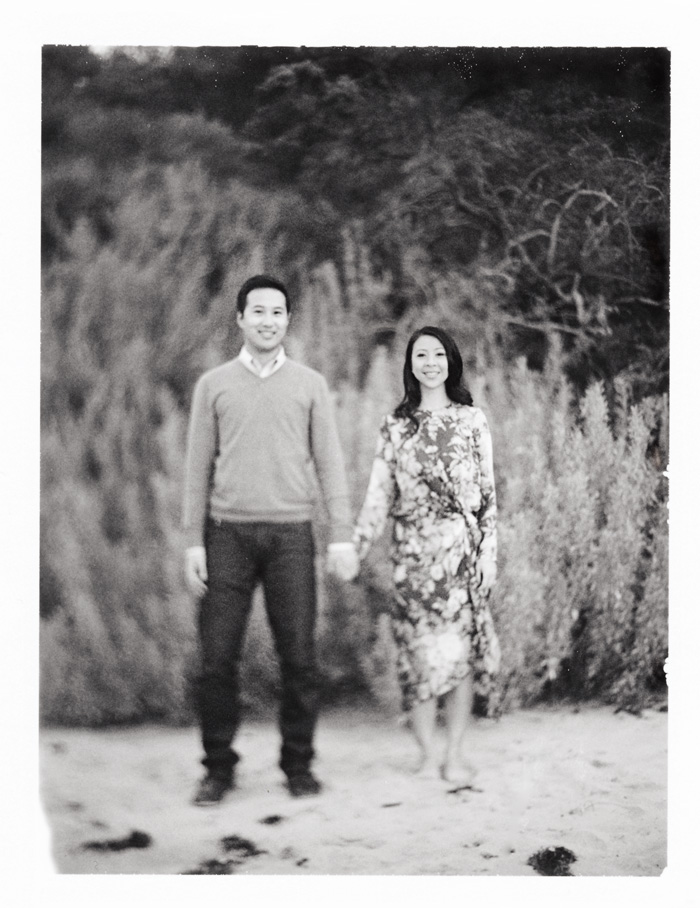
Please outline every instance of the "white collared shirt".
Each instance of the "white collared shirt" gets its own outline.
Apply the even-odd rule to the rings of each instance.
[[[250,371],[261,378],[266,378],[273,374],[283,365],[286,359],[285,349],[281,347],[276,357],[265,365],[261,365],[244,346],[240,351],[239,358],[243,365]]]

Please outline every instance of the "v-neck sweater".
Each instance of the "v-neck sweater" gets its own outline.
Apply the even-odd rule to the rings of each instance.
[[[203,545],[207,517],[234,522],[300,522],[312,519],[318,486],[330,517],[330,542],[349,542],[352,534],[351,511],[341,449],[328,385],[320,373],[290,359],[265,379],[252,373],[236,358],[203,374],[195,386],[190,418],[185,468],[184,527],[188,546]]]

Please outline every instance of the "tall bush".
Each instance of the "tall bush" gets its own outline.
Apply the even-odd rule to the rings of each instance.
[[[62,236],[65,254],[45,269],[42,318],[41,707],[45,721],[95,724],[153,718],[182,721],[190,717],[190,683],[196,662],[195,605],[184,590],[179,522],[185,434],[191,389],[200,372],[234,354],[237,346],[231,299],[250,271],[280,270],[285,248],[277,227],[283,199],[233,183],[215,188],[197,166],[134,171],[112,216],[112,239],[105,244],[86,220]],[[424,307],[393,320],[392,331],[377,335],[368,310],[389,312],[399,283],[396,274],[374,272],[359,229],[349,227],[341,238],[342,261],[315,263],[301,257],[286,269],[301,288],[289,340],[289,352],[325,372],[333,389],[355,510],[362,503],[381,417],[398,403],[404,340],[416,325],[438,321],[454,333],[464,352],[475,402],[484,408],[493,431],[500,514],[500,578],[491,602],[504,653],[501,692],[504,709],[548,695],[601,696],[636,710],[662,681],[666,649],[667,569],[666,485],[661,472],[667,461],[667,398],[649,398],[633,407],[629,386],[620,381],[607,398],[602,386],[591,386],[579,407],[572,399],[556,343],[542,372],[504,360],[478,284],[447,273],[426,296]],[[325,578],[319,557],[321,665],[330,699],[352,692],[397,707],[390,624],[391,593],[386,536],[374,549],[357,584],[345,586]],[[269,704],[278,683],[273,648],[258,606],[245,655],[244,675],[251,709]],[[319,512],[319,552],[323,552],[325,517]],[[483,303],[483,320],[473,316]]]

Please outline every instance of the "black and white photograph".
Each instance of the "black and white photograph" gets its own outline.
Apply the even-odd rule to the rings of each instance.
[[[472,43],[466,27],[449,42],[236,41],[234,30],[210,42],[45,41],[33,49],[40,62],[40,182],[36,210],[37,500],[35,578],[26,607],[36,611],[30,724],[37,726],[32,758],[49,873],[61,877],[245,876],[247,884],[364,877],[391,879],[542,882],[545,877],[660,884],[670,865],[669,727],[674,721],[670,537],[672,320],[678,312],[671,250],[672,48],[663,43]]]

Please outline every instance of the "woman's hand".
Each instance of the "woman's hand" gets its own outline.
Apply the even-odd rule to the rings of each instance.
[[[479,586],[484,592],[489,593],[495,583],[497,574],[497,568],[495,560],[487,556],[482,556],[477,559],[476,572]]]
[[[330,572],[343,581],[351,581],[355,579],[359,572],[359,562],[356,550],[352,543],[347,544],[337,544],[329,546],[327,561],[327,567]]]

